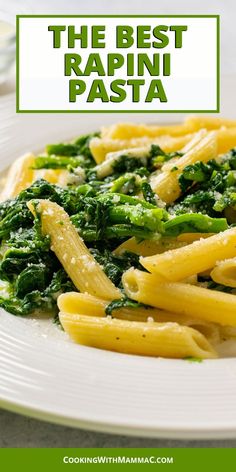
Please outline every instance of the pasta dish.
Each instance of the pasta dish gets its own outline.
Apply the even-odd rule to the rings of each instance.
[[[17,316],[38,316],[44,314],[50,317],[77,343],[97,348],[136,355],[198,360],[218,358],[236,342],[236,121],[212,117],[188,116],[182,124],[162,126],[128,123],[120,123],[101,128],[99,132],[80,137],[69,143],[49,144],[40,155],[26,154],[12,164],[3,183],[0,208],[0,307]]]

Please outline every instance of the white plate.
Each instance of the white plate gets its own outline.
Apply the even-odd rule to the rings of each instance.
[[[191,363],[184,361],[138,357],[102,351],[73,344],[51,321],[40,321],[15,317],[1,310],[0,317],[0,405],[9,409],[36,417],[68,425],[120,433],[145,436],[177,438],[223,438],[236,437],[236,358],[206,361],[202,363]],[[9,96],[0,100],[0,164],[2,169],[20,154],[29,150],[41,150],[46,143],[58,141],[99,128],[102,124],[122,120],[153,121],[153,115],[144,116],[67,114],[61,115],[14,115],[14,97]]]

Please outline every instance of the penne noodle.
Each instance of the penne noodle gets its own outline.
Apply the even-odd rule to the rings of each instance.
[[[195,141],[193,137],[192,143],[188,152],[186,152],[183,156],[179,158],[177,164],[178,168],[182,170],[188,165],[193,163],[197,161],[201,161],[206,162],[212,158],[216,156],[217,152],[216,132],[211,132],[206,135],[204,134],[202,138]]]
[[[221,338],[224,340],[230,338],[236,338],[236,329],[235,327],[225,326],[221,326],[220,329],[219,333]]]
[[[46,169],[35,169],[34,172],[34,180],[41,178],[48,181],[50,183],[59,185],[63,187],[66,186],[67,182],[67,178],[69,173],[66,169],[48,169],[44,168]]]
[[[191,132],[193,128],[187,124],[175,125],[177,124],[171,125],[162,126],[154,125],[150,125],[130,123],[119,123],[113,125],[109,127],[103,127],[101,134],[102,138],[123,139],[129,139],[143,137],[149,137],[154,138],[160,136],[167,135],[176,137],[178,136],[182,136]]]
[[[106,308],[110,302],[86,293],[68,292],[58,296],[57,302],[59,310],[65,313],[102,317],[106,316]],[[157,308],[140,307],[134,308],[130,308],[124,306],[124,307],[113,310],[112,317],[123,320],[136,321],[148,321],[149,318],[155,321],[176,321],[175,314],[161,310]],[[179,324],[185,324],[184,322]]]
[[[197,285],[198,283],[198,279],[197,274],[195,274],[190,276],[180,281],[183,283],[194,285]]]
[[[199,161],[206,162],[213,158],[217,156],[217,140],[215,132],[210,132],[185,154],[176,161],[174,167],[151,178],[150,182],[153,190],[156,192],[160,199],[167,203],[172,203],[180,196],[181,192],[178,179],[180,174],[186,166],[195,162]]]
[[[185,154],[188,152],[200,142],[207,134],[207,130],[205,129],[201,129],[195,133],[192,138],[181,150],[182,153]]]
[[[161,310],[158,318],[158,322],[176,322],[181,325],[187,326],[192,328],[199,332],[206,337],[206,338],[211,344],[215,345],[220,342],[221,336],[221,328],[217,324],[194,318],[189,317],[187,316],[174,313],[172,314],[163,310]]]
[[[229,120],[216,117],[198,116],[189,116],[184,120],[183,124],[161,125],[151,125],[131,123],[118,123],[107,127],[103,127],[101,133],[102,138],[107,137],[114,139],[131,139],[135,137],[144,137],[142,136],[155,137],[164,135],[175,136],[181,136],[188,133],[200,130],[200,129],[204,128],[208,130],[214,130],[223,127],[229,128],[232,127],[236,127],[236,120]]]
[[[124,252],[129,251],[141,256],[149,256],[162,253],[168,250],[180,247],[182,247],[186,244],[184,241],[180,241],[176,238],[161,238],[156,241],[148,240],[138,241],[134,236],[117,247],[113,252],[114,255],[122,255]]]
[[[121,156],[126,156],[130,158],[134,157],[135,159],[139,158],[142,162],[145,167],[147,157],[148,158],[151,151],[151,146],[146,146],[146,147],[123,149],[119,151],[109,152],[106,156],[105,160],[92,169],[96,171],[97,177],[101,179],[106,177],[111,174],[112,174],[113,170],[113,166],[117,160],[118,161]],[[179,161],[179,158],[173,158],[162,166],[162,170],[171,170],[176,162]]]
[[[193,357],[211,359],[236,353],[236,120],[197,115],[187,117],[180,123],[155,124],[117,123],[101,128],[100,132],[85,134],[70,142],[52,143],[37,157],[30,153],[20,157],[10,166],[7,176],[2,179],[0,222],[1,246],[0,308],[18,316],[51,316],[57,302],[60,323],[75,343],[116,352],[146,356],[177,358]],[[219,233],[183,233],[200,229]]]
[[[199,143],[207,134],[206,130],[202,129],[203,130],[198,131],[188,143],[181,149],[181,153],[185,154],[187,153]],[[175,165],[179,165],[176,163],[178,163],[179,157],[174,157],[163,165],[161,169],[163,172],[167,171],[171,171]]]
[[[228,259],[221,261],[219,261],[215,267],[211,271],[210,275],[213,281],[220,284],[230,287],[236,288],[236,258],[231,258],[233,259]]]
[[[185,153],[189,152],[195,144],[199,141],[199,137],[203,137],[206,133],[205,130],[201,130],[197,134],[191,133],[183,136],[173,137],[166,135],[154,138],[145,137],[119,140],[121,139],[101,138],[93,138],[90,142],[90,149],[95,160],[98,164],[103,161],[108,153],[119,151],[126,151],[135,148],[146,148],[147,152],[151,144],[158,144],[165,152],[181,151]],[[225,152],[227,151],[236,145],[236,127],[234,128],[223,128],[216,131],[216,135],[219,153]],[[171,163],[166,163],[166,169],[170,168],[169,165]],[[174,161],[172,161],[170,166],[174,165]],[[189,161],[185,166],[189,164]]]
[[[188,126],[189,128],[193,130],[193,129],[197,130],[198,129],[205,128],[208,130],[214,130],[218,129],[222,127],[230,128],[232,127],[236,127],[236,121],[217,117],[201,116],[190,116],[185,119],[184,124]]]
[[[0,201],[3,201],[12,198],[16,197],[20,192],[30,186],[36,180],[41,178],[46,180],[51,183],[60,185],[61,186],[67,186],[67,181],[68,171],[64,169],[34,169],[35,161],[35,156],[30,153],[24,155],[19,158],[10,166],[3,190],[0,195]]]
[[[224,153],[235,147],[236,147],[236,125],[235,127],[229,128],[223,128],[218,131],[217,130],[217,134],[218,152],[219,154]]]
[[[13,163],[10,167],[3,190],[0,195],[0,201],[3,201],[12,198],[16,197],[21,191],[25,189],[33,183],[34,179],[34,172],[33,168],[35,161],[35,157],[31,152],[22,156],[15,161]]]
[[[167,172],[163,172],[156,175],[152,175],[150,179],[150,183],[153,190],[158,196],[163,201],[168,204],[173,202],[180,196],[181,192],[179,184],[178,179],[180,173],[176,171],[172,173],[168,171]]]
[[[221,325],[236,326],[236,298],[234,295],[180,282],[176,283],[172,282],[161,283],[153,274],[149,274],[132,268],[123,274],[122,280],[125,291],[128,297],[142,303],[145,303],[158,308],[183,315],[200,319],[209,322],[218,323]]]
[[[109,301],[102,299],[86,293],[70,292],[59,295],[57,303],[59,310],[69,314],[79,314],[88,316],[105,317],[106,315],[105,310],[109,303]],[[131,308],[123,306],[124,307],[113,310],[112,317],[125,320],[143,322],[148,321],[149,318],[155,321],[170,321],[179,322],[176,314],[164,311],[160,309],[144,307]],[[181,318],[187,320],[186,316]],[[185,324],[183,320],[183,322],[179,324]]]
[[[109,303],[109,301],[96,297],[87,293],[67,292],[59,296],[57,301],[59,310],[69,314],[79,314],[88,316],[105,317],[106,315],[105,310]],[[172,321],[179,322],[175,314],[161,310],[161,309],[141,307],[133,308],[123,307],[118,309],[114,309],[112,313],[112,317],[125,320],[143,322],[148,321],[149,318],[155,321]],[[184,322],[179,324],[185,324]]]
[[[38,200],[36,211],[32,201],[28,202],[28,206],[33,215],[37,210],[40,214],[40,218],[43,234],[50,235],[51,248],[55,253],[67,273],[70,277],[77,289],[83,292],[87,292],[105,299],[110,300],[121,297],[120,292],[105,274],[101,267],[94,258],[87,248],[71,222],[69,217],[62,207],[55,203],[48,200]]]
[[[236,228],[232,228],[226,231],[213,235],[208,238],[199,240],[181,248],[171,250],[159,255],[159,254],[145,258],[141,257],[140,260],[141,264],[149,271],[158,275],[169,281],[176,281],[181,280],[191,275],[200,273],[215,266],[216,262],[222,260],[227,259],[236,255]]]
[[[86,293],[71,292],[67,292],[60,295],[57,300],[57,304],[60,312],[64,312],[70,314],[79,314],[83,315],[101,317],[105,316],[105,309],[109,302],[108,301]]]
[[[214,235],[216,233],[184,233],[177,236],[177,241],[182,242],[191,243],[198,240],[203,239],[209,238],[209,237]]]
[[[141,137],[143,138],[136,138],[129,140],[114,140],[110,138],[103,138],[103,139],[96,137],[91,140],[89,145],[92,154],[97,164],[101,163],[105,158],[108,153],[133,148],[146,147],[147,149],[153,144],[157,144],[166,152],[180,151],[192,138],[193,134],[186,135],[177,137],[171,137],[166,135],[155,138]]]
[[[216,358],[217,354],[205,337],[197,331],[189,327],[181,326],[176,323],[136,322],[114,319],[110,317],[103,318],[91,316],[75,315],[71,315],[61,312],[59,314],[60,321],[64,329],[74,341],[80,344],[107,350],[129,354],[148,356],[176,358],[184,358],[190,356],[202,358]]]
[[[203,238],[207,238],[213,235],[215,233],[185,233],[180,235],[175,238],[167,237],[163,237],[156,241],[152,240],[144,240],[140,241],[133,237],[120,244],[117,248],[113,250],[113,254],[118,256],[123,254],[124,252],[128,251],[145,257],[163,253],[170,250],[186,246],[186,245]]]
[[[90,316],[104,317],[106,314],[105,310],[109,303],[109,301],[96,297],[87,293],[69,292],[59,295],[57,302],[59,310],[70,314],[80,314]],[[131,308],[123,306],[124,307],[113,310],[112,314],[113,318],[124,319],[131,321],[148,321],[149,317],[156,321],[173,321],[182,324],[190,325],[187,317],[179,317],[174,313],[168,312],[158,308],[144,307]],[[191,320],[196,324],[200,320]]]
[[[144,322],[152,320],[158,322],[172,322],[191,327],[201,332],[211,343],[215,344],[220,341],[219,327],[215,324],[206,322],[195,318],[192,318],[156,308],[141,307],[133,308],[124,307],[113,310],[112,317],[114,318],[131,321]],[[105,310],[108,305],[108,302],[92,295],[74,292],[68,292],[59,296],[57,303],[60,311],[68,315],[78,315],[102,317],[106,316]]]

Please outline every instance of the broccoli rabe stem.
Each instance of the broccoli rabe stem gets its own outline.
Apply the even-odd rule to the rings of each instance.
[[[158,209],[151,209],[143,208],[142,205],[133,206],[129,205],[120,205],[109,208],[109,220],[113,223],[130,223],[139,226],[143,227],[151,231],[163,232],[163,224],[161,221],[162,214],[162,210]]]
[[[140,205],[144,208],[155,209],[157,208],[156,205],[150,203],[137,197],[135,197],[123,194],[117,193],[105,193],[107,194],[98,195],[97,198],[100,202],[104,202],[105,203],[109,202],[114,203],[118,203],[123,205],[127,204],[132,205]],[[167,212],[163,209],[158,209],[159,210],[160,210],[160,215],[166,216]]]
[[[131,237],[135,237],[140,240],[147,239],[157,239],[160,237],[159,233],[155,233],[146,229],[136,227],[132,225],[126,224],[118,224],[113,226],[109,226],[105,229],[101,239],[123,239]],[[79,233],[85,242],[93,242],[99,240],[98,235],[96,229],[90,228],[85,228],[83,229],[79,229]]]
[[[41,169],[46,168],[53,169],[68,168],[68,166],[75,168],[79,166],[83,166],[87,163],[86,162],[85,158],[82,156],[73,157],[61,156],[57,156],[51,155],[53,156],[40,156],[36,157],[35,162],[35,168],[37,169]]]
[[[228,227],[227,220],[224,218],[212,218],[206,215],[195,213],[190,213],[177,216],[164,223],[165,235],[168,236],[177,236],[183,233],[217,233],[226,230]]]

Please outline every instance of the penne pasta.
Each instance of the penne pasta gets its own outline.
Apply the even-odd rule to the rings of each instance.
[[[59,311],[64,312],[70,314],[79,314],[83,315],[101,317],[105,316],[105,309],[109,302],[108,301],[86,293],[70,292],[61,294],[58,298],[57,302]]]
[[[103,127],[101,134],[102,138],[123,139],[129,139],[143,137],[149,137],[154,138],[160,136],[167,135],[176,137],[177,136],[181,136],[187,134],[192,131],[193,128],[187,124],[175,125],[177,124],[172,125],[160,126],[130,123],[119,123],[113,125],[109,127]]]
[[[144,258],[142,256],[140,259],[141,264],[148,270],[153,273],[157,274],[163,278],[170,281],[176,281],[181,280],[193,274],[197,274],[213,267],[217,261],[227,259],[236,255],[236,228],[232,228],[205,239],[201,239],[181,248],[174,249],[165,253]]]
[[[177,236],[177,241],[182,242],[191,243],[198,240],[203,239],[209,238],[209,237],[214,235],[214,233],[184,233]]]
[[[152,274],[145,273],[136,269],[129,269],[123,276],[122,280],[125,291],[128,297],[142,303],[146,303],[152,306],[183,315],[200,319],[209,322],[218,323],[222,325],[236,326],[236,298],[234,295],[180,282],[176,283],[172,282],[160,283],[158,279]]]
[[[59,295],[58,302],[58,307],[61,312],[72,314],[79,314],[88,316],[105,317],[106,315],[106,308],[109,303],[108,301],[94,296],[87,293],[69,292]],[[161,310],[162,309],[143,307],[131,308],[123,306],[125,307],[112,310],[112,317],[124,320],[146,322],[149,318],[155,321],[162,321],[160,322],[170,321],[179,322],[179,318],[175,314]],[[189,324],[186,317],[182,317],[180,324],[185,324],[184,320],[187,321],[186,325],[191,325],[191,323]]]
[[[69,292],[60,295],[58,298],[58,307],[61,312],[65,312],[69,314],[78,314],[90,316],[102,317],[106,316],[106,308],[109,303],[109,301],[96,297],[87,293]],[[165,311],[161,309],[148,307],[143,307],[131,308],[123,306],[122,308],[113,309],[112,316],[115,318],[132,321],[142,321],[140,322],[148,321],[149,318],[155,321],[162,321],[160,322],[171,321],[177,322],[180,324],[186,324],[187,326],[191,326],[191,324],[200,324],[201,320],[191,319],[184,316],[180,317],[174,313]]]
[[[194,134],[192,139],[185,145],[181,151],[182,154],[186,154],[188,152],[200,142],[207,134],[206,130],[203,129]],[[174,157],[168,161],[164,164],[163,163],[162,169],[161,167],[162,172],[171,171],[175,165],[177,165],[179,158],[180,157]]]
[[[184,124],[188,126],[191,129],[197,130],[203,128],[207,129],[208,130],[215,130],[223,127],[226,128],[232,128],[236,127],[236,122],[235,120],[223,119],[225,118],[206,116],[189,116],[185,119]]]
[[[63,187],[66,186],[67,182],[67,178],[69,174],[69,172],[65,169],[35,169],[34,172],[34,180],[41,178],[53,184],[57,184]]]
[[[206,162],[213,158],[217,156],[217,141],[216,134],[213,132],[209,133],[185,154],[176,161],[173,168],[152,177],[150,181],[153,191],[156,192],[160,199],[167,203],[172,203],[180,196],[181,192],[178,179],[180,174],[187,165],[192,164],[198,161]]]
[[[208,323],[201,320],[192,318],[174,313],[155,308],[141,307],[133,308],[124,307],[113,310],[112,315],[113,318],[124,320],[140,322],[144,322],[152,320],[158,322],[172,322],[191,327],[201,332],[211,343],[215,344],[220,341],[219,327],[212,323]],[[108,304],[108,302],[92,295],[74,292],[68,292],[59,296],[58,301],[58,305],[60,312],[66,313],[69,320],[69,315],[71,315],[71,321],[77,318],[73,315],[78,315],[102,317],[107,316],[105,311]]]
[[[213,233],[185,233],[180,235],[175,238],[167,237],[163,237],[156,241],[150,240],[144,240],[140,241],[133,237],[120,244],[117,248],[113,250],[113,255],[121,255],[125,252],[128,251],[144,257],[151,256],[158,254],[161,254],[169,250],[170,250],[186,246],[186,245],[203,238],[207,238],[213,235]]]
[[[30,153],[24,155],[19,158],[11,165],[6,178],[5,184],[2,191],[0,195],[0,201],[3,201],[12,198],[16,197],[20,192],[28,187],[35,181],[40,178],[48,181],[53,184],[57,184],[61,186],[67,186],[67,181],[68,171],[64,169],[34,169],[35,161],[35,156]]]
[[[161,125],[151,125],[131,123],[118,123],[107,127],[103,127],[101,133],[102,138],[107,137],[114,139],[131,139],[135,137],[144,137],[142,136],[155,137],[164,135],[175,136],[180,136],[204,128],[208,130],[214,130],[223,127],[229,128],[236,127],[236,120],[229,120],[216,117],[198,116],[189,116],[184,120],[183,124]]]
[[[105,158],[107,154],[112,152],[134,148],[145,147],[148,149],[152,144],[157,144],[166,152],[180,151],[193,137],[192,133],[184,136],[174,137],[166,136],[162,136],[155,138],[141,137],[143,138],[135,138],[128,140],[120,140],[118,139],[114,140],[110,138],[100,138],[96,137],[91,139],[89,146],[92,154],[97,164],[101,163]]]
[[[207,130],[205,129],[201,129],[195,133],[190,141],[181,149],[181,153],[185,154],[188,152],[200,142],[207,134]]]
[[[187,153],[198,144],[200,143],[200,142],[207,134],[206,130],[202,129],[203,130],[198,131],[188,143],[181,149],[181,153],[183,153],[185,155]],[[178,166],[179,157],[175,157],[171,159],[164,164],[161,169],[163,172],[170,171],[171,171],[176,164]]]
[[[217,264],[212,270],[210,274],[211,277],[214,282],[230,287],[236,288],[236,258],[231,258],[233,259],[228,259],[217,262]]]
[[[208,341],[214,346],[218,344],[221,340],[221,327],[215,323],[209,322],[195,318],[192,318],[188,316],[182,315],[176,313],[172,313],[161,310],[157,322],[175,322],[181,325],[189,327],[198,331],[205,336]]]
[[[108,278],[100,266],[89,251],[76,231],[64,209],[57,204],[48,200],[39,200],[35,209],[33,202],[28,202],[28,206],[31,212],[35,215],[35,211],[40,213],[40,218],[43,234],[50,235],[51,248],[55,253],[65,270],[67,272],[77,289],[83,292],[87,292],[105,299],[110,300],[121,297],[120,292]]]
[[[182,247],[186,244],[184,241],[180,241],[176,238],[161,238],[156,241],[148,240],[138,241],[134,236],[117,247],[113,252],[113,254],[118,255],[122,255],[124,252],[129,251],[141,256],[150,256],[162,253],[168,250],[180,247]]]
[[[221,338],[224,340],[229,339],[236,338],[236,329],[235,327],[225,326],[221,326],[220,329],[219,333]]]
[[[228,151],[236,146],[236,125],[235,127],[229,128],[223,128],[218,131],[217,132],[217,136],[218,152],[219,154],[224,153]]]
[[[16,160],[9,169],[1,195],[0,222],[0,255],[1,259],[0,294],[0,307],[18,316],[37,316],[57,314],[65,330],[74,341],[84,345],[119,352],[146,356],[182,358],[191,356],[206,359],[236,352],[236,121],[207,116],[187,116],[182,123],[161,125],[155,124],[117,123],[92,133],[77,137],[74,141],[48,144],[39,156],[29,153]]]
[[[112,319],[111,317],[102,318],[93,316],[73,315],[69,315],[60,311],[59,318],[64,329],[74,341],[80,344],[107,350],[129,354],[148,356],[176,358],[184,358],[190,356],[202,358],[216,358],[217,354],[205,337],[200,333],[192,328],[181,326],[176,323],[132,322],[125,320]]]
[[[10,167],[3,190],[0,195],[0,202],[8,199],[13,198],[18,195],[21,191],[25,189],[33,183],[34,179],[34,172],[33,168],[35,161],[35,157],[31,152],[22,156],[15,161]]]

